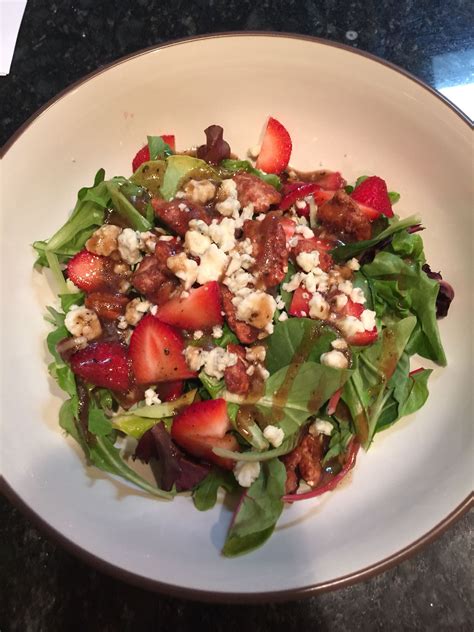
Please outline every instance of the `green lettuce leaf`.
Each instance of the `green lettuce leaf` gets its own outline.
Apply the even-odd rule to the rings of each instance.
[[[223,554],[228,557],[232,557],[246,553],[262,545],[272,534],[283,509],[282,497],[285,492],[286,470],[284,465],[278,458],[262,463],[259,476],[244,495],[238,506],[223,549]]]
[[[278,190],[281,188],[281,180],[276,174],[268,174],[253,167],[249,161],[243,160],[226,159],[220,162],[219,167],[229,173],[226,175],[232,175],[239,172],[244,171],[258,177]]]
[[[204,161],[187,155],[174,155],[168,157],[166,161],[166,168],[160,192],[164,199],[169,200],[174,197],[177,192],[184,181],[192,177],[200,179],[205,178],[220,179],[216,171]]]
[[[160,194],[160,188],[162,184],[166,167],[166,163],[162,160],[150,160],[150,161],[142,163],[132,176],[130,177],[131,182],[139,186],[146,188],[151,194],[156,195]]]
[[[388,227],[369,240],[360,241],[340,246],[334,249],[330,253],[337,262],[345,261],[353,257],[360,255],[366,250],[375,246],[389,237],[411,226],[417,225],[421,222],[417,216],[411,216],[402,220],[396,217],[390,219]]]

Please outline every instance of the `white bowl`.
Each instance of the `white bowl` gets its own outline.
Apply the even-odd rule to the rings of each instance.
[[[265,34],[230,34],[179,42],[134,55],[94,74],[67,90],[24,126],[9,145],[3,158],[2,245],[2,469],[5,491],[73,551],[128,580],[161,590],[204,599],[268,599],[289,598],[319,589],[340,586],[388,567],[439,533],[467,508],[472,487],[472,360],[470,344],[472,329],[472,139],[470,127],[446,101],[411,77],[377,59],[343,47],[303,37]],[[242,156],[258,139],[268,114],[277,117],[290,130],[294,145],[292,164],[304,170],[324,166],[341,171],[349,180],[367,172],[383,176],[402,196],[396,211],[405,216],[419,211],[427,228],[423,235],[429,262],[451,282],[457,294],[448,318],[439,325],[450,365],[433,373],[430,400],[420,412],[378,436],[370,452],[360,456],[350,483],[316,501],[303,502],[286,509],[271,540],[260,550],[235,560],[219,555],[231,514],[221,504],[206,514],[196,511],[190,499],[181,497],[170,503],[160,502],[86,466],[75,445],[61,433],[56,420],[62,397],[46,373],[44,306],[54,299],[44,276],[33,270],[32,241],[49,236],[65,219],[81,186],[90,184],[97,169],[104,166],[108,175],[129,175],[131,159],[148,134],[174,133],[181,149],[202,142],[202,130],[213,122],[222,125],[233,150]]]

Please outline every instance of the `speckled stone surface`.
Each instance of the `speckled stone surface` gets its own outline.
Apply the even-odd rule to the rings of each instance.
[[[149,593],[99,573],[67,553],[41,533],[4,499],[0,499],[0,632],[149,630],[195,630],[200,623],[208,630],[336,630],[340,631],[403,630],[473,630],[472,515],[465,516],[449,531],[410,560],[364,583],[300,601],[284,604],[253,606],[200,604]],[[469,63],[473,53],[472,5],[469,1],[397,0],[354,2],[287,0],[251,2],[247,0],[163,0],[50,2],[29,0],[19,37],[10,75],[0,78],[0,143],[4,143],[35,110],[72,82],[115,59],[139,49],[181,37],[219,31],[244,30],[290,31],[323,37],[369,51],[403,67],[438,89],[466,84],[473,81]]]

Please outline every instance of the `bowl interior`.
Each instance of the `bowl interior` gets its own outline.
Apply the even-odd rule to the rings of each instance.
[[[472,215],[471,140],[468,127],[453,111],[422,86],[379,62],[334,46],[298,38],[247,35],[201,39],[173,45],[132,57],[81,83],[44,111],[15,142],[3,159],[2,248],[2,372],[2,474],[21,499],[68,540],[120,569],[162,584],[218,593],[254,593],[293,590],[330,582],[385,560],[428,532],[458,506],[470,492],[472,467],[471,396],[471,336]],[[150,134],[175,133],[179,149],[202,143],[202,129],[215,122],[223,126],[232,150],[242,156],[259,138],[268,114],[282,121],[291,133],[294,148],[291,163],[301,169],[329,168],[341,171],[349,181],[363,174],[379,174],[402,196],[396,211],[403,216],[419,212],[427,229],[423,235],[428,259],[455,287],[456,297],[449,316],[440,326],[450,366],[436,370],[431,380],[431,395],[424,409],[378,437],[368,455],[361,455],[350,482],[321,499],[286,508],[272,539],[257,552],[231,561],[219,555],[231,513],[222,504],[207,513],[197,512],[189,498],[178,498],[172,503],[160,502],[86,466],[72,441],[64,438],[56,422],[62,396],[46,375],[44,306],[55,299],[45,277],[33,269],[32,241],[50,236],[73,207],[79,187],[90,184],[98,168],[104,167],[108,175],[130,175],[132,157]]]

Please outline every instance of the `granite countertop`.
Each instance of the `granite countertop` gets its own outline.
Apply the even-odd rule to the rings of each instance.
[[[0,143],[4,142],[35,110],[71,83],[95,69],[133,51],[172,39],[204,33],[237,30],[274,30],[316,35],[366,50],[401,66],[448,95],[472,117],[472,61],[474,49],[471,2],[460,0],[445,3],[438,0],[390,0],[384,3],[295,0],[222,0],[102,1],[86,0],[48,2],[29,0],[25,13],[10,74],[0,79]],[[125,584],[88,567],[47,538],[4,499],[0,497],[0,631],[83,630],[192,629],[199,622],[211,630],[239,630],[249,626],[257,630],[277,629],[298,630],[304,626],[322,630],[469,630],[473,629],[472,568],[467,551],[472,550],[471,515],[464,516],[444,535],[408,561],[364,583],[297,602],[263,606],[207,605],[154,594]]]

